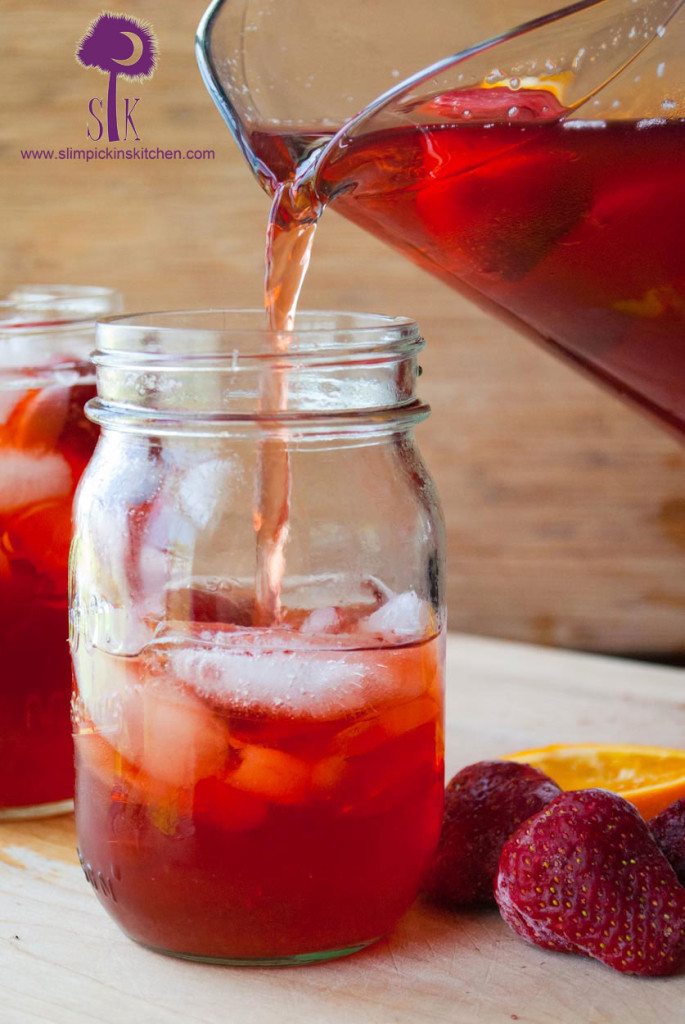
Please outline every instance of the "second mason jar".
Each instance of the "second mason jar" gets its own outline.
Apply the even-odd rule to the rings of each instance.
[[[96,444],[97,428],[83,416],[83,403],[95,394],[93,368],[88,358],[94,346],[95,316],[120,309],[120,297],[110,289],[73,286],[25,286],[15,289],[10,299],[0,302],[0,650],[3,662],[0,677],[0,820],[60,814],[73,808],[74,774],[70,721],[72,675],[67,642],[67,572],[73,493]]]
[[[389,932],[413,900],[437,840],[442,813],[444,612],[442,597],[443,528],[434,487],[414,444],[411,429],[428,414],[414,392],[422,338],[411,320],[338,313],[301,313],[293,333],[270,335],[259,310],[119,317],[100,326],[96,357],[99,396],[87,409],[103,432],[77,496],[71,578],[71,645],[78,687],[74,705],[78,842],[83,869],[105,907],[131,937],[162,952],[223,963],[303,962],[354,952]]]

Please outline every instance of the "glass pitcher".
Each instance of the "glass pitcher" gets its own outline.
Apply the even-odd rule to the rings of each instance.
[[[683,432],[685,425],[685,175],[684,15],[681,0],[587,0],[555,11],[554,4],[533,0],[515,6],[522,23],[511,29],[511,9],[503,4],[458,5],[442,0],[423,5],[354,0],[326,18],[311,0],[214,0],[198,32],[198,60],[208,88],[262,186],[276,194],[285,182],[300,193],[302,217],[316,218],[327,204],[406,254],[411,260],[515,322],[535,338]]]

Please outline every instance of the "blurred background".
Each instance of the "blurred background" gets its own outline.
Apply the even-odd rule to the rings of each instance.
[[[428,342],[420,391],[434,411],[419,433],[420,444],[441,492],[447,522],[449,615],[451,629],[573,648],[623,653],[676,662],[685,660],[685,450],[658,427],[492,319],[370,237],[328,212],[319,230],[302,306],[352,309],[408,315],[418,319]],[[91,0],[3,0],[0,15],[0,217],[0,294],[21,282],[107,285],[122,290],[127,310],[262,304],[263,238],[268,204],[200,82],[193,51],[194,32],[207,0],[126,0],[121,12],[151,21],[160,45],[159,67],[153,78],[126,91],[141,98],[134,115],[142,147],[214,149],[214,159],[174,161],[53,161],[21,159],[21,149],[86,147],[87,99],[106,93],[106,79],[77,65],[73,51],[99,7]]]

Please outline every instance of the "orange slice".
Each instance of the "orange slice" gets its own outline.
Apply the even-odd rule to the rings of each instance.
[[[635,745],[586,744],[573,745],[559,744],[508,754],[505,759],[529,764],[546,773],[564,790],[598,787],[620,794],[635,805],[645,819],[651,818],[676,800],[685,797],[685,750]]]
[[[572,71],[565,71],[554,74],[545,74],[538,76],[524,76],[519,78],[517,90],[545,90],[551,92],[559,102],[563,103],[565,94],[576,77]],[[479,88],[487,89],[498,88],[511,88],[511,78],[506,78],[484,80],[479,83]]]

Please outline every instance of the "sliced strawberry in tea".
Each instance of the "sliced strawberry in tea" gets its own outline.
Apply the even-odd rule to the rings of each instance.
[[[29,563],[39,577],[46,582],[49,592],[61,597],[66,593],[69,551],[71,539],[72,511],[72,501],[70,497],[43,502],[30,506],[6,520],[3,540],[10,564]],[[65,641],[67,628],[65,622]]]
[[[8,422],[7,427],[17,448],[53,450],[64,430],[67,419],[71,396],[70,389],[57,386],[49,386],[28,392],[14,410]]]
[[[502,84],[495,84],[491,86],[472,89],[453,90],[439,93],[410,108],[426,117],[458,119],[471,123],[482,122],[486,123],[528,120],[539,122],[559,120],[566,111],[559,101],[554,91],[546,88],[510,88]]]
[[[482,278],[492,277],[513,283],[526,275],[546,257],[560,240],[575,228],[589,210],[592,197],[585,179],[577,174],[573,155],[561,147],[540,151],[536,148],[537,132],[535,127],[498,127],[492,129],[492,139],[511,144],[493,159],[487,159],[467,173],[437,178],[416,193],[416,214],[424,235],[422,248],[428,253],[433,253],[439,265],[463,276],[468,283],[486,285]],[[453,131],[450,137],[429,133],[425,144],[460,152],[463,135],[470,135],[467,128]]]

